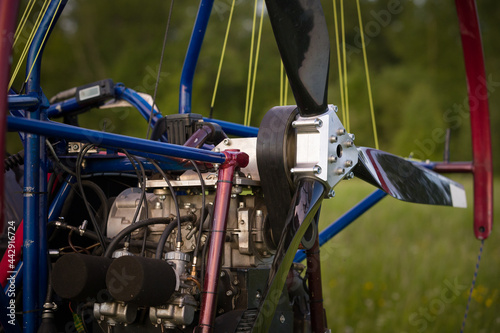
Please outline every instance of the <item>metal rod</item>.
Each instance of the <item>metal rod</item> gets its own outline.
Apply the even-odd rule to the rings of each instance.
[[[8,103],[9,109],[29,109],[33,108],[35,109],[39,106],[40,102],[38,98],[38,97],[29,96],[23,95],[9,95],[8,98]]]
[[[179,113],[183,114],[186,113],[191,113],[191,100],[193,79],[198,59],[206,30],[213,5],[214,0],[201,0],[198,11],[185,59],[181,76],[179,98]]]
[[[207,122],[212,122],[220,125],[226,134],[238,136],[243,137],[257,137],[259,129],[255,127],[245,126],[240,124],[209,118],[205,118],[204,116],[203,120]]]
[[[308,288],[309,288],[311,320],[312,332],[317,333],[324,333],[326,330],[326,326],[325,313],[323,305],[323,298],[321,274],[320,249],[318,234],[313,247],[307,251],[307,266]]]
[[[45,158],[40,159],[45,153],[45,139],[37,133],[30,133],[26,135],[25,145],[24,194],[24,228],[23,232],[24,240],[23,260],[24,264],[23,285],[23,324],[24,332],[33,333],[38,329],[39,305],[39,299],[43,298],[45,286],[40,290],[39,280],[46,284],[47,266],[45,260],[46,254],[39,254],[46,251],[46,247],[42,243],[40,237],[40,226],[46,218],[46,202],[46,195],[42,192],[46,191],[46,173]],[[39,99],[38,108],[32,112],[28,112],[26,121],[37,121],[46,119],[45,111],[48,106],[43,103],[46,99],[41,91],[40,84],[41,61],[44,47],[52,29],[67,0],[52,0],[48,6],[47,10],[34,37],[27,56],[26,75],[26,95],[35,96]],[[45,216],[41,217],[42,212]]]
[[[493,178],[492,153],[488,99],[489,94],[485,72],[484,59],[477,9],[475,0],[455,0],[459,22],[466,71],[469,102],[473,160],[474,166],[474,232],[477,239],[486,239],[490,234],[493,222]]]
[[[3,230],[4,222],[4,175],[5,167],[4,165],[5,149],[6,144],[5,139],[6,119],[8,112],[7,102],[8,84],[10,73],[10,61],[13,39],[8,37],[13,35],[16,23],[19,1],[15,0],[9,1],[0,1],[0,30],[2,33],[2,38],[0,38],[0,154],[1,158],[0,163],[0,213],[0,230]]]
[[[219,169],[216,194],[214,204],[214,215],[207,260],[207,265],[204,280],[200,317],[196,332],[201,332],[208,333],[213,331],[216,308],[219,277],[220,276],[227,223],[227,216],[229,208],[233,176],[236,168],[241,167],[245,167],[248,163],[248,155],[237,151],[229,150],[224,152],[228,158],[227,162],[221,165]]]
[[[103,132],[52,122],[45,122],[12,117],[7,117],[7,125],[9,130],[32,133],[82,142],[86,142],[108,147],[117,148],[122,148],[163,155],[211,163],[223,163],[226,156],[222,153],[159,142],[116,134]]]

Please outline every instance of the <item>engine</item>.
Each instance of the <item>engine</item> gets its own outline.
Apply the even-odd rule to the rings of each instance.
[[[76,254],[63,255],[55,264],[52,281],[56,294],[79,307],[81,320],[86,326],[94,326],[94,330],[135,331],[162,331],[166,330],[192,332],[197,323],[208,260],[212,260],[209,250],[210,239],[215,231],[211,230],[214,213],[214,205],[218,181],[216,166],[201,172],[189,171],[168,174],[166,180],[161,173],[152,173],[135,187],[127,188],[117,195],[110,206],[105,226],[105,236],[111,240],[104,256]],[[270,203],[264,200],[254,152],[248,166],[238,171],[234,178],[230,196],[221,270],[218,282],[215,332],[250,331],[267,284],[277,242],[272,236],[271,223],[267,208]],[[303,275],[304,265],[294,264],[273,320],[273,327],[282,332],[291,331],[308,332],[308,296]],[[225,139],[214,149],[223,150],[230,148],[256,152],[256,138],[243,139]]]

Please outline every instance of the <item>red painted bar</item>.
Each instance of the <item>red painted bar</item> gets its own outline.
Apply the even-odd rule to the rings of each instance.
[[[249,158],[247,154],[243,153],[238,150],[227,150],[223,152],[226,156],[226,161],[220,166],[218,175],[217,188],[214,206],[214,216],[207,259],[207,263],[202,294],[202,299],[199,323],[194,332],[212,333],[216,313],[217,289],[221,269],[227,222],[227,216],[229,208],[233,177],[235,169],[239,167],[244,167],[248,165]]]
[[[324,309],[323,304],[323,297],[321,275],[320,250],[319,241],[319,237],[317,236],[313,247],[307,251],[307,271],[310,302],[311,319],[312,333],[322,333],[326,332],[326,326]]]
[[[491,231],[493,220],[493,181],[492,168],[490,122],[489,116],[487,79],[485,73],[483,50],[475,0],[455,0],[460,26],[460,30],[467,78],[472,139],[474,186],[474,232],[477,239],[486,239]]]
[[[436,162],[433,167],[432,170],[439,173],[473,173],[474,171],[474,167],[472,162],[451,162],[447,163],[441,162]]]
[[[15,26],[17,17],[17,13],[19,1],[15,0],[10,0],[6,1],[0,1],[0,30],[1,34],[0,41],[0,158],[0,230],[3,230],[4,220],[4,174],[5,168],[4,164],[6,139],[5,141],[7,109],[8,110],[7,102],[8,84],[10,73],[11,58],[10,58]]]

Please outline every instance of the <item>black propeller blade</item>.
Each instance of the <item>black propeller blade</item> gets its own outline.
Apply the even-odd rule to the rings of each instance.
[[[417,165],[400,157],[375,149],[363,147],[358,147],[358,163],[353,170],[354,175],[381,189],[390,195],[400,200],[417,203],[437,205],[441,205],[466,208],[466,200],[465,191],[462,185],[451,180],[423,167]]]
[[[302,0],[266,0],[267,9],[281,56],[301,116],[309,116],[318,115],[327,111],[327,94],[330,48],[328,31],[322,7],[320,1]]]
[[[327,107],[327,93],[330,49],[328,30],[320,0],[266,0],[267,9],[281,56],[301,117],[307,118],[300,123],[305,129],[301,136],[297,134],[295,144],[297,149],[296,162],[306,156],[306,166],[298,178],[296,189],[271,269],[268,285],[255,322],[252,332],[268,332],[297,248],[328,190],[334,187],[355,166],[353,171],[357,176],[382,189],[392,196],[405,201],[461,207],[465,205],[465,194],[461,185],[391,154],[368,148],[360,148],[357,160],[355,152],[347,161],[343,155],[355,148],[353,140],[341,140],[346,133],[336,114]],[[321,154],[309,156],[307,147],[318,150]],[[329,152],[332,147],[336,148],[336,155]],[[316,133],[327,133],[326,138]],[[310,147],[311,142],[320,147]],[[327,119],[319,122],[324,115]],[[285,130],[283,140],[287,139]],[[280,165],[289,165],[283,161]],[[282,155],[283,149],[277,151]],[[328,177],[321,179],[325,173]]]

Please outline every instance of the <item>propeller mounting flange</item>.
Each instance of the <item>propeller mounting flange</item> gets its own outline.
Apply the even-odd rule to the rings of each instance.
[[[327,111],[321,115],[309,117],[303,117],[299,115],[296,120],[292,122],[292,127],[296,129],[296,155],[295,164],[290,170],[297,180],[303,177],[312,177],[323,183],[325,187],[329,190],[327,196],[331,197],[333,192],[332,190],[343,178],[350,178],[351,170],[358,162],[358,153],[354,143],[354,135],[347,132],[337,115],[338,108],[333,105],[329,105]]]

